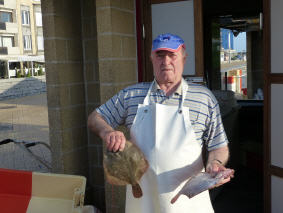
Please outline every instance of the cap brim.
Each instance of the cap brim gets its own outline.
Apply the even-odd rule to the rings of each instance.
[[[175,49],[173,48],[164,47],[160,47],[153,50],[152,51],[152,52],[163,51],[161,50],[166,51],[173,52],[177,52],[185,45],[182,44],[180,45]]]

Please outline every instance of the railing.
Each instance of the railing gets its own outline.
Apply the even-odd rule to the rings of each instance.
[[[6,47],[0,47],[0,55],[7,55],[8,53],[8,48]]]
[[[4,0],[0,0],[0,5],[4,5]]]
[[[0,30],[6,30],[6,23],[4,22],[0,22]]]

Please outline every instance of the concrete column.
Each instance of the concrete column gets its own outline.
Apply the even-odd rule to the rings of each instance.
[[[34,70],[33,61],[31,61],[31,75],[34,76]]]
[[[45,49],[46,71],[47,93],[50,134],[50,139],[52,151],[53,165],[53,172],[83,175],[88,178],[88,151],[87,142],[86,119],[86,104],[84,85],[83,58],[81,23],[81,8],[80,1],[74,0],[49,0],[47,1],[42,1],[44,43]]]
[[[94,67],[94,72],[87,74],[94,77],[92,80],[88,79],[87,86],[89,112],[93,110],[97,104],[102,104],[120,90],[129,85],[137,82],[137,74],[136,43],[135,20],[135,9],[134,0],[96,0],[96,8],[97,46],[97,63]],[[96,175],[103,174],[102,161],[102,143],[91,132],[89,135],[89,143],[90,147],[89,152],[89,156],[92,156],[92,161],[90,168],[90,180],[94,186],[101,183],[103,181]],[[119,212],[124,213],[125,195],[125,187],[119,187],[110,185],[105,182],[105,188],[106,212]],[[84,44],[85,49],[85,53],[87,53],[87,49],[91,44],[91,40],[86,40]],[[94,91],[98,91],[99,87],[99,95],[99,99],[93,99]],[[92,60],[87,54],[85,54],[85,58]],[[98,80],[94,78],[98,76]],[[100,195],[94,195],[95,197]]]
[[[116,187],[105,184],[102,164],[103,144],[97,136],[87,131],[86,122],[89,113],[121,89],[129,85],[137,82],[137,72],[135,22],[135,11],[134,0],[49,0],[42,1],[43,27],[46,65],[47,94],[51,144],[53,153],[53,168],[54,172],[83,175],[87,177],[87,184],[86,203],[90,203],[104,212],[124,212],[124,202],[125,194],[124,187]]]
[[[24,74],[24,68],[22,60],[20,63],[20,71],[23,76]]]

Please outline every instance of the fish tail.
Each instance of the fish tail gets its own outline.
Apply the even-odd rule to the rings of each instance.
[[[179,192],[173,199],[172,197],[171,204],[174,204],[177,200],[181,194]]]
[[[142,197],[143,193],[142,194],[142,190],[139,184],[138,183],[134,185],[132,185],[132,192],[134,197],[137,198],[138,198]]]

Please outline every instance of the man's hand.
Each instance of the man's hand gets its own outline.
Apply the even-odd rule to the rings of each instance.
[[[114,130],[103,118],[102,116],[95,111],[94,111],[89,115],[88,120],[88,126],[90,130],[100,136],[100,137],[106,144],[107,149],[114,152],[123,150],[125,146],[126,140],[125,136],[124,136],[123,132]]]
[[[223,166],[227,163],[229,156],[229,151],[228,146],[224,146],[214,150],[210,151],[208,157],[208,161],[206,167],[206,172],[211,173],[216,175],[218,172],[226,170],[225,166]],[[228,176],[220,181],[215,187],[217,187],[230,181],[231,177],[234,177],[232,176]]]
[[[218,173],[220,171],[226,170],[226,168],[221,164],[222,163],[216,160],[212,160],[209,162],[208,163],[206,167],[206,172],[211,173]]]
[[[218,172],[222,171],[227,170],[225,166],[224,166],[219,162],[217,160],[213,160],[209,162],[208,163],[206,167],[206,172],[211,173],[216,175]],[[230,176],[226,178],[221,180],[218,184],[214,186],[214,188],[224,184],[230,181],[231,177],[232,177],[234,176]]]
[[[107,149],[110,151],[116,152],[117,151],[122,151],[124,149],[126,141],[126,139],[123,133],[124,132],[113,130],[109,131],[107,131],[103,134],[102,138],[103,140],[106,144]]]

